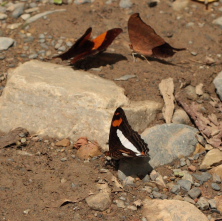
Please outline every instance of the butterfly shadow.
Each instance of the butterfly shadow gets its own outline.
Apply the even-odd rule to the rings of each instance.
[[[144,157],[128,158],[124,158],[119,161],[119,166],[118,170],[122,172],[125,176],[135,176],[135,175],[142,179],[143,178],[153,170],[152,166],[149,163],[150,157],[148,156],[149,157]]]
[[[113,53],[104,52],[90,57],[87,57],[86,59],[79,61],[72,65],[74,69],[79,69],[86,70],[86,71],[92,68],[98,68],[102,66],[111,65],[112,65],[118,62],[123,60],[127,60],[127,58],[121,54],[117,54]]]

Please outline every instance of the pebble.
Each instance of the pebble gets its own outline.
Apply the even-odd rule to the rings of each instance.
[[[15,29],[16,29],[22,25],[22,23],[13,23],[15,24],[11,24],[7,26],[7,28],[12,30]]]
[[[188,168],[188,170],[192,171],[193,172],[197,171],[196,170],[196,167],[194,165],[190,165]]]
[[[181,158],[180,161],[180,166],[182,167],[186,165],[186,159],[185,158]]]
[[[208,201],[208,202],[210,206],[210,208],[215,209],[217,208],[216,201],[215,199],[211,199],[209,200]]]
[[[13,45],[15,41],[14,40],[14,39],[6,37],[0,37],[0,50],[6,50],[11,46]]]
[[[183,199],[183,200],[192,204],[195,204],[195,201],[189,197],[187,196],[186,195]]]
[[[198,198],[201,194],[201,190],[199,188],[196,187],[192,188],[192,189],[188,191],[188,195],[193,199],[194,199]]]
[[[197,206],[202,210],[207,210],[209,208],[209,204],[206,198],[204,197],[200,197],[200,198],[197,203]]]
[[[93,1],[89,0],[75,0],[74,3],[80,5],[80,4],[91,3]]]
[[[15,9],[12,13],[12,17],[14,18],[18,18],[23,14],[25,5],[24,3],[19,3],[15,5]]]
[[[118,81],[126,81],[132,78],[135,78],[137,76],[135,75],[125,75],[119,78],[116,78],[113,80]]]
[[[220,186],[216,183],[212,183],[211,185],[212,189],[216,191],[220,191],[221,190]]]
[[[0,20],[3,20],[7,18],[8,16],[6,14],[2,13],[0,13]]]
[[[58,50],[63,52],[66,51],[66,46],[62,46],[58,48]]]
[[[146,183],[146,182],[150,182],[150,178],[148,174],[141,180]]]
[[[181,187],[183,189],[187,191],[189,191],[191,188],[191,182],[188,180],[178,180],[177,182]]]
[[[213,182],[217,183],[221,183],[221,179],[219,175],[217,174],[213,174]]]
[[[119,5],[121,8],[131,8],[132,7],[132,3],[131,0],[120,0]]]
[[[209,180],[212,176],[210,173],[206,172],[202,172],[201,174],[196,174],[198,173],[192,174],[197,180],[198,180],[202,183],[203,183]]]
[[[152,194],[154,198],[161,198],[162,194],[160,192],[154,191],[153,190]]]
[[[220,17],[214,20],[213,21],[212,23],[216,25],[218,25],[222,27],[222,17]]]
[[[32,54],[30,54],[29,57],[29,59],[34,59],[38,58],[38,54],[36,53]]]
[[[128,209],[135,211],[137,210],[137,207],[132,205],[131,206],[127,206],[127,210]]]
[[[125,205],[123,201],[122,200],[118,200],[118,199],[113,202],[116,203],[117,207],[121,208],[125,208]]]
[[[62,158],[60,159],[62,163],[63,162],[64,162],[68,160],[67,157]]]
[[[171,190],[172,193],[177,194],[180,192],[180,185],[178,183],[176,186],[175,184]]]
[[[196,100],[198,98],[196,92],[195,87],[194,87],[190,85],[185,88],[185,92],[187,96],[188,99],[192,100]]]
[[[186,112],[184,110],[180,109],[176,109],[173,115],[172,120],[173,123],[182,124],[188,124],[190,123],[190,119]]]
[[[131,177],[132,176],[128,176],[124,179],[123,184],[124,186],[129,185],[135,185],[134,180],[135,182],[135,178]]]

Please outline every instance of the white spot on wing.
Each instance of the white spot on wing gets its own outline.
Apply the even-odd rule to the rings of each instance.
[[[131,151],[136,152],[134,153],[138,156],[142,155],[141,154],[133,144],[124,136],[121,130],[117,129],[117,135],[121,142],[124,147],[131,150]]]

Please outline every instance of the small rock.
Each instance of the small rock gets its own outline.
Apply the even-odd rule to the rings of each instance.
[[[110,195],[107,193],[99,192],[98,194],[94,195],[92,195],[86,198],[86,202],[91,209],[99,211],[103,211],[109,208],[111,204],[111,202]]]
[[[195,172],[197,168],[193,165],[191,165],[188,167],[188,171],[189,170],[193,172]]]
[[[193,183],[193,177],[192,176],[188,171],[184,170],[183,172],[182,170],[183,175],[182,179],[185,180],[187,180],[191,182],[192,185]]]
[[[195,87],[194,87],[190,85],[189,85],[185,88],[185,92],[186,94],[188,99],[192,100],[196,100],[198,98],[196,92]]]
[[[125,75],[119,78],[113,79],[116,81],[126,81],[132,78],[135,78],[137,76],[135,75]]]
[[[213,149],[209,151],[205,156],[200,166],[200,170],[207,169],[211,168],[211,166],[222,162],[222,151],[221,151],[218,149]]]
[[[65,147],[70,146],[70,140],[66,138],[67,139],[64,139],[55,143],[56,147],[57,146]]]
[[[217,208],[216,205],[216,200],[215,199],[212,199],[208,200],[208,202],[209,204],[211,209],[216,209]]]
[[[6,37],[0,37],[0,50],[6,50],[11,46],[13,45],[15,41],[14,40],[14,39]]]
[[[162,194],[159,192],[153,191],[152,194],[154,198],[161,198]]]
[[[139,199],[133,202],[133,204],[137,207],[141,207],[142,205],[142,200]]]
[[[19,18],[23,13],[25,5],[24,3],[19,3],[15,5],[15,9],[12,13],[12,17],[15,18]]]
[[[2,13],[0,13],[0,20],[5,20],[8,16],[6,14]]]
[[[183,199],[183,200],[192,204],[195,204],[195,201],[189,197],[187,196],[186,195]]]
[[[170,191],[175,194],[178,194],[180,191],[180,185],[176,184],[178,185],[174,185],[172,189]]]
[[[125,208],[125,205],[123,201],[122,200],[118,200],[118,199],[114,201],[116,203],[117,207],[121,208]]]
[[[217,166],[210,170],[211,173],[214,174],[218,174],[216,175],[220,176],[221,181],[222,179],[222,164],[218,166]]]
[[[220,191],[221,190],[220,186],[216,183],[212,183],[211,185],[212,189],[216,191]]]
[[[222,17],[220,17],[214,20],[213,21],[212,23],[216,25],[218,25],[222,27]]]
[[[16,29],[22,25],[22,23],[13,23],[15,24],[11,24],[7,26],[7,28],[12,30]]]
[[[216,202],[217,210],[219,210],[222,214],[222,194],[221,196],[218,196],[214,197],[214,198]]]
[[[221,179],[219,175],[217,174],[213,174],[213,182],[217,183],[221,183]]]
[[[137,207],[132,205],[131,206],[127,206],[127,210],[128,209],[135,211],[137,210]]]
[[[210,173],[206,172],[202,172],[201,174],[196,174],[198,173],[192,174],[195,178],[203,183],[207,181],[212,177]]]
[[[192,188],[192,189],[188,191],[188,195],[193,199],[194,199],[198,198],[201,194],[201,190],[199,188],[196,187]]]
[[[63,162],[64,162],[68,160],[67,157],[62,158],[60,159],[62,163]]]
[[[132,3],[131,0],[120,0],[119,5],[121,8],[131,8],[132,7]]]
[[[197,206],[202,210],[207,210],[209,208],[209,204],[206,198],[204,197],[200,197],[200,198],[197,203]]]
[[[26,215],[30,212],[30,209],[27,209],[22,212]]]
[[[146,182],[150,182],[150,178],[148,174],[141,180],[146,183]]]
[[[183,189],[187,191],[189,191],[191,187],[191,182],[188,180],[178,180],[178,182],[177,182],[181,187]]]
[[[173,115],[172,122],[178,124],[188,124],[190,123],[190,119],[186,112],[184,110],[180,109],[176,109],[176,110]]]
[[[196,90],[196,94],[200,96],[203,95],[204,91],[203,93],[203,84],[201,83],[197,85],[195,89]]]
[[[124,186],[129,185],[133,185],[134,187],[135,183],[135,178],[131,177],[132,176],[128,176],[124,179],[123,184]]]
[[[180,166],[182,167],[186,165],[186,159],[185,158],[181,158],[180,161]]]
[[[180,1],[176,1],[172,3],[172,6],[175,11],[179,11],[183,9],[188,5],[189,1],[190,0],[178,0]]]

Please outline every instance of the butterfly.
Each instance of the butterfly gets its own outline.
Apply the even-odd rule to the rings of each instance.
[[[144,23],[140,17],[139,13],[135,13],[130,16],[130,17],[128,21],[128,31],[131,44],[130,46],[133,51],[144,56],[151,56],[159,58],[165,58],[170,57],[174,55],[176,50],[177,51],[186,50],[185,48],[175,48],[173,47],[169,44],[165,42],[163,38],[156,34],[155,30],[145,23]]]
[[[75,64],[78,61],[84,59],[90,55],[94,55],[107,49],[107,48],[113,41],[123,30],[120,28],[115,28],[107,31],[100,35],[94,39],[90,38],[92,32],[92,28],[91,27],[86,30],[86,31],[74,44],[69,50],[61,54],[55,56],[52,58],[61,58],[62,60],[66,60],[71,59],[71,64]]]
[[[144,157],[148,156],[148,152],[149,152],[148,146],[137,132],[133,130],[129,124],[124,111],[120,106],[119,108],[117,108],[113,116],[110,128],[109,141],[109,151],[104,154],[107,156],[109,156],[114,159],[119,159],[127,157]]]

